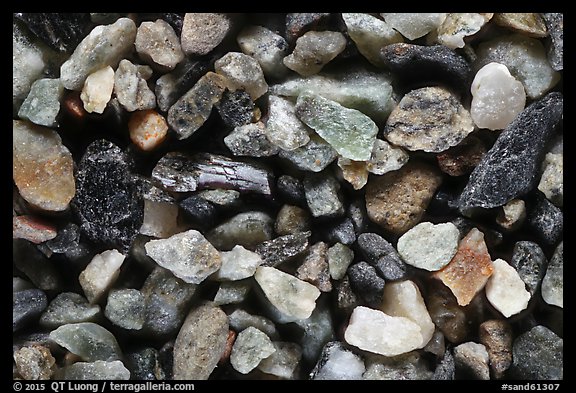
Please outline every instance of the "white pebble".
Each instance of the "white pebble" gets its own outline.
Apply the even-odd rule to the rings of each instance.
[[[92,303],[97,303],[103,294],[105,294],[118,277],[120,268],[122,266],[125,256],[114,249],[103,252],[94,256],[92,260],[80,274],[79,279],[80,284],[88,300]]]
[[[446,13],[381,13],[381,15],[389,25],[410,40],[414,40],[425,35],[439,27],[444,21],[447,15]]]
[[[531,297],[530,293],[526,289],[524,283],[515,269],[505,261],[501,259],[496,259],[493,263],[493,272],[486,285],[485,289],[487,298],[490,303],[507,318],[520,312],[526,308]]]
[[[84,109],[89,113],[95,112],[101,114],[103,112],[111,98],[114,85],[114,70],[109,66],[105,67],[92,73],[86,78],[80,97],[83,102]]]

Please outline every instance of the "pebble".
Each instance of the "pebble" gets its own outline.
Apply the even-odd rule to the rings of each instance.
[[[299,279],[287,273],[281,271],[273,267],[261,266],[256,271],[254,277],[267,298],[281,313],[290,318],[301,319],[309,318],[316,305],[315,301],[320,295],[320,291],[313,285]]]
[[[381,139],[375,139],[374,145],[370,159],[366,163],[366,168],[368,172],[377,175],[382,175],[389,172],[400,169],[405,164],[409,161],[409,156],[407,152],[401,148],[390,144],[386,141]]]
[[[270,86],[270,94],[289,97],[295,99],[304,92],[311,91],[323,97],[337,102],[344,107],[357,110],[368,116],[374,121],[380,124],[384,123],[393,109],[396,105],[391,76],[385,72],[377,72],[361,66],[354,66],[346,69],[320,73],[306,77],[291,77],[284,82]]]
[[[335,280],[339,280],[343,279],[346,274],[348,268],[352,262],[354,258],[354,252],[347,246],[339,242],[337,242],[332,246],[328,248],[327,253],[327,259],[329,271],[331,278]]]
[[[310,138],[309,142],[303,146],[290,151],[281,149],[278,156],[288,161],[300,170],[314,172],[320,172],[335,160],[338,154],[331,145],[318,136],[314,133]]]
[[[240,192],[235,190],[219,189],[209,189],[198,192],[196,195],[219,207],[237,207],[240,201]]]
[[[178,211],[178,207],[175,203],[160,202],[156,202],[145,198],[144,205],[144,216],[142,225],[139,231],[143,235],[160,238],[167,238],[181,231],[177,223]]]
[[[486,284],[485,290],[488,301],[503,315],[507,318],[520,312],[526,309],[531,298],[531,294],[525,288],[525,284],[520,277],[517,271],[505,261],[501,259],[496,259],[493,263],[493,273]]]
[[[50,303],[41,316],[39,322],[41,326],[49,329],[53,329],[63,325],[84,322],[94,322],[100,317],[101,313],[100,306],[96,304],[90,304],[86,298],[74,292],[64,292],[57,295]]]
[[[512,350],[513,334],[511,325],[507,321],[499,319],[491,319],[483,322],[479,327],[479,337],[480,343],[484,345],[488,351],[490,368],[493,374],[496,379],[501,379],[512,363]]]
[[[115,73],[111,66],[106,66],[91,73],[87,76],[82,88],[80,97],[83,103],[83,106],[86,112],[102,114],[111,98],[115,82]]]
[[[280,236],[287,235],[296,235],[297,233],[309,231],[311,218],[308,211],[297,206],[285,204],[278,211],[274,225],[274,230],[276,234]]]
[[[340,185],[334,176],[327,172],[315,174],[306,174],[303,182],[305,195],[308,206],[313,217],[335,217],[344,215],[344,208],[342,198],[340,191]]]
[[[433,375],[432,380],[455,380],[455,363],[454,358],[451,351],[447,350],[444,355],[442,359],[439,363],[434,371]]]
[[[312,380],[361,380],[366,368],[364,362],[360,357],[349,350],[339,341],[331,341],[326,344],[323,349],[319,359],[314,368],[309,375]]]
[[[474,130],[474,124],[469,112],[463,107],[456,95],[443,87],[425,87],[408,92],[389,116],[384,131],[384,136],[387,140],[395,145],[403,147],[411,151],[422,150],[426,152],[439,153],[459,144],[469,134]]]
[[[98,25],[84,38],[76,48],[70,58],[63,63],[60,69],[60,77],[62,85],[69,90],[81,90],[85,80],[91,73],[106,66],[116,67],[119,61],[124,58],[132,51],[137,32],[137,28],[135,24],[131,19],[123,17],[109,25]]]
[[[120,270],[126,256],[114,249],[104,251],[94,256],[90,262],[80,274],[78,279],[86,297],[91,304],[98,303],[101,297],[107,293],[110,288],[115,282],[118,277]]]
[[[381,56],[384,63],[403,83],[408,88],[412,87],[429,86],[432,80],[452,87],[466,93],[470,87],[471,69],[467,61],[453,50],[444,45],[436,45],[428,46],[404,43],[398,43],[386,46],[382,49]]]
[[[50,223],[31,215],[22,215],[20,216],[13,216],[13,239],[18,239],[18,238],[27,240],[35,244],[39,244],[55,238],[57,234],[56,228]]]
[[[456,346],[453,350],[456,373],[459,378],[468,378],[476,380],[490,380],[489,369],[489,356],[485,346],[474,342],[467,342]]]
[[[519,241],[514,244],[512,257],[510,263],[510,265],[516,269],[521,279],[526,284],[526,288],[529,292],[531,296],[535,295],[543,279],[548,262],[544,253],[540,246],[538,244],[531,241]]]
[[[276,349],[269,337],[266,334],[254,327],[250,326],[238,334],[231,352],[230,359],[230,363],[235,370],[243,374],[247,374],[258,366],[261,361],[274,353]]]
[[[334,283],[334,286],[336,298],[336,306],[339,312],[343,312],[347,315],[351,314],[352,310],[360,304],[358,298],[352,290],[349,279],[346,274],[342,279]]]
[[[564,280],[563,271],[563,242],[561,242],[556,249],[547,267],[546,273],[542,281],[541,291],[543,300],[548,304],[563,308],[563,284]]]
[[[132,378],[140,381],[153,380],[161,380],[165,379],[164,371],[162,369],[159,358],[159,351],[153,348],[147,347],[134,352],[127,353],[125,359],[126,366],[129,370]]]
[[[282,59],[285,66],[303,76],[309,76],[318,73],[328,63],[344,50],[346,46],[346,39],[342,33],[333,31],[310,31],[296,39],[296,45],[292,53]]]
[[[261,122],[238,126],[224,138],[224,143],[234,156],[266,157],[276,155],[279,151],[279,147],[274,144],[268,139],[264,124]]]
[[[256,59],[260,65],[265,76],[271,78],[281,78],[287,73],[287,69],[282,60],[288,53],[288,43],[282,36],[267,28],[262,26],[250,25],[241,30],[236,38],[238,44],[243,53]]]
[[[228,127],[233,128],[247,125],[259,119],[261,115],[260,109],[255,106],[254,102],[246,91],[242,90],[234,90],[236,91],[225,90],[220,101],[215,104],[215,105],[222,120]]]
[[[25,327],[38,319],[41,314],[47,307],[48,303],[46,294],[41,289],[27,289],[13,293],[13,333]]]
[[[168,131],[168,124],[165,118],[155,110],[149,109],[150,110],[136,111],[131,114],[128,123],[129,134],[131,142],[143,151],[151,151],[156,149],[165,141]]]
[[[279,334],[273,322],[267,318],[262,316],[249,314],[249,313],[242,309],[236,309],[230,314],[228,316],[230,327],[236,331],[240,332],[251,326],[256,328],[264,333],[272,339],[278,339]]]
[[[328,242],[333,243],[339,242],[348,245],[352,245],[356,240],[356,235],[353,220],[347,217],[327,227],[320,231],[321,236],[323,236]]]
[[[12,258],[14,267],[21,272],[38,288],[44,291],[59,291],[62,287],[62,275],[58,268],[34,244],[28,241],[21,239],[14,239],[12,243]]]
[[[296,379],[296,371],[302,357],[302,350],[299,345],[291,342],[287,342],[273,341],[272,343],[275,349],[273,353],[258,364],[257,369],[267,374],[270,374],[285,379]]]
[[[457,251],[460,233],[455,225],[450,223],[433,224],[429,222],[423,222],[418,224],[409,230],[400,237],[397,244],[398,253],[406,263],[412,266],[430,271],[437,271],[445,267],[455,255]]]
[[[400,257],[393,245],[381,236],[375,233],[365,232],[358,236],[357,246],[362,254],[366,259],[368,263],[374,266],[379,275],[385,279],[393,281],[403,278],[406,273],[406,266]]]
[[[474,227],[484,233],[484,240],[488,248],[492,249],[501,245],[503,240],[503,236],[501,232],[499,232],[473,220],[465,218],[460,216],[456,218],[451,221],[460,231],[460,238],[464,238],[466,234],[468,234]]]
[[[563,160],[564,162],[563,153],[547,153],[544,159],[543,166],[543,172],[537,187],[546,197],[550,201],[555,205],[559,207],[563,207]]]
[[[446,13],[382,13],[381,15],[390,26],[400,32],[405,37],[410,40],[414,40],[421,37],[438,28],[444,21],[447,15]]]
[[[156,81],[155,90],[155,94],[158,106],[161,111],[167,112],[174,103],[185,93],[192,88],[199,79],[209,71],[209,62],[205,59],[190,59],[186,58],[176,66],[174,70],[159,77]]]
[[[510,376],[518,379],[531,380],[563,380],[563,339],[558,336],[546,327],[541,325],[537,325],[528,331],[516,337],[513,343],[513,363],[510,370]]]
[[[325,242],[317,242],[308,248],[307,253],[302,263],[296,271],[296,277],[299,279],[310,283],[317,287],[322,292],[330,292],[332,289],[332,284],[330,280],[329,266],[327,258],[328,246]]]
[[[327,342],[335,340],[335,334],[334,330],[335,326],[332,313],[330,309],[326,307],[326,303],[321,303],[321,305],[315,309],[310,317],[306,319],[296,320],[295,323],[302,331],[302,335],[299,343],[302,349],[303,360],[309,364],[315,362],[321,355],[322,349]]]
[[[502,206],[502,210],[497,213],[496,222],[505,230],[509,232],[515,231],[523,225],[526,218],[526,211],[525,202],[520,199],[512,199]]]
[[[285,35],[289,43],[293,44],[297,38],[301,36],[308,31],[321,27],[328,23],[331,15],[330,13],[287,13],[285,20]]]
[[[548,32],[542,16],[537,13],[496,13],[494,15],[493,22],[498,25],[502,26],[526,36],[537,38],[542,38],[548,36]]]
[[[296,115],[307,125],[312,128],[338,152],[342,157],[358,161],[365,161],[370,159],[378,130],[377,126],[370,118],[358,111],[344,107],[336,102],[311,93],[303,93],[298,98],[296,106]]]
[[[471,86],[472,100],[470,113],[475,124],[480,128],[486,128],[492,130],[499,130],[507,127],[525,107],[526,97],[522,83],[512,76],[505,65],[495,62],[491,62],[482,67],[476,74]]]
[[[76,177],[76,193],[74,204],[81,226],[82,233],[95,243],[117,247],[123,252],[127,252],[132,242],[137,235],[142,224],[143,216],[143,202],[141,185],[131,172],[132,165],[129,158],[118,146],[104,139],[100,139],[93,142],[88,146],[78,165]]]
[[[292,260],[306,251],[309,244],[308,239],[310,238],[311,232],[307,231],[277,237],[271,240],[266,240],[258,245],[255,250],[262,258],[262,266],[270,266],[275,267],[279,265]]]
[[[160,266],[169,270],[177,277],[188,283],[199,284],[221,267],[222,261],[220,254],[214,247],[201,233],[196,230],[190,230],[176,234],[166,239],[152,240],[145,244],[146,253]]]
[[[480,43],[476,51],[477,58],[471,66],[477,70],[489,63],[496,62],[505,65],[513,76],[523,84],[527,97],[531,99],[538,99],[556,85],[560,78],[559,73],[553,70],[548,61],[545,48],[540,40],[519,34],[513,34],[511,35],[501,36],[492,40]]]
[[[404,355],[400,355],[396,357],[390,358],[374,355],[368,355],[366,358],[366,371],[363,375],[363,379],[368,380],[430,380],[433,375],[425,361],[417,352],[412,352]]]
[[[68,208],[69,203],[75,194],[75,180],[73,170],[74,162],[71,154],[56,131],[24,121],[13,120],[13,179],[21,196],[34,207],[49,211],[62,211]]]
[[[167,120],[169,125],[176,133],[176,137],[181,140],[189,137],[199,129],[209,117],[212,112],[213,106],[220,101],[222,95],[229,84],[228,80],[222,75],[210,71],[205,74],[183,95],[169,108]]]
[[[536,174],[541,162],[546,143],[551,137],[555,127],[562,117],[563,98],[561,93],[553,92],[526,107],[506,128],[498,137],[491,149],[485,154],[470,176],[467,184],[459,198],[459,205],[460,211],[464,212],[476,207],[491,208],[504,205],[508,201],[526,193],[535,187],[537,179]]]
[[[231,251],[220,252],[221,261],[221,265],[218,271],[213,276],[214,279],[225,281],[234,281],[239,280],[253,276],[257,268],[263,261],[259,254],[248,250],[240,245],[236,245]]]
[[[128,330],[139,330],[143,327],[145,320],[145,296],[138,289],[120,289],[114,290],[109,293],[104,313],[107,319],[111,321],[115,325]]]
[[[13,353],[14,361],[19,374],[24,380],[50,380],[56,369],[55,359],[52,355],[49,348],[41,345],[24,346]]]
[[[345,180],[350,184],[351,184],[354,190],[358,190],[364,187],[368,180],[368,175],[367,166],[366,162],[362,161],[353,161],[347,158],[340,157],[338,159],[337,164],[340,169],[341,176]]]
[[[80,323],[70,324],[63,325],[52,331],[49,336],[52,341],[65,348],[85,361],[90,362],[99,360],[108,361],[119,360],[122,355],[120,347],[113,334],[103,327],[95,323],[89,322],[84,322]]]
[[[94,362],[77,362],[71,365],[63,367],[56,372],[55,379],[64,380],[102,380],[106,381],[121,380],[130,380],[130,372],[120,360],[106,361],[98,360]]]
[[[139,25],[135,39],[135,47],[136,51],[142,60],[146,61],[150,66],[158,68],[162,71],[166,71],[173,70],[185,57],[181,47],[179,38],[170,24],[162,19],[158,19],[154,22],[143,22]]]
[[[245,301],[252,287],[252,282],[245,280],[239,281],[225,281],[220,284],[213,301],[216,305],[233,304],[237,304]]]
[[[285,98],[273,95],[270,95],[268,99],[268,112],[265,131],[267,138],[274,144],[278,146],[283,150],[292,151],[306,145],[311,140],[309,135],[311,131],[297,116],[295,112],[295,104]]]
[[[29,121],[38,125],[49,127],[53,127],[58,125],[56,118],[60,110],[60,103],[64,94],[64,89],[59,79],[42,78],[35,81],[31,86],[30,91],[23,102],[18,111],[18,115],[21,119]]]
[[[173,337],[181,326],[186,314],[189,310],[190,304],[196,290],[196,285],[187,283],[176,277],[169,271],[157,266],[147,278],[142,287],[141,291],[145,298],[145,319],[142,331],[152,337],[158,338]]]
[[[207,240],[211,243],[219,250],[231,250],[234,246],[239,245],[251,250],[264,241],[272,239],[273,235],[273,219],[266,213],[258,211],[247,211],[249,212],[240,213],[214,228],[207,234]]]
[[[183,52],[188,56],[205,55],[209,53],[221,43],[231,29],[231,21],[226,15],[217,13],[186,13],[184,17],[180,39]]]
[[[187,219],[194,224],[202,226],[212,227],[216,218],[217,213],[216,208],[212,203],[197,195],[192,195],[183,199],[178,202],[179,206]]]
[[[459,306],[456,299],[450,289],[438,281],[431,286],[426,299],[426,303],[432,320],[436,326],[440,329],[444,336],[449,342],[457,344],[469,339],[471,332],[470,320],[463,307]]]
[[[194,308],[190,311],[179,332],[174,345],[173,376],[174,380],[207,380],[212,373],[226,348],[229,327],[227,315],[216,305],[206,302]]]
[[[119,102],[126,111],[131,112],[138,110],[154,109],[156,106],[156,98],[153,91],[149,87],[146,81],[152,76],[153,70],[148,66],[134,64],[128,60],[122,59],[119,64],[114,75],[114,91]]]
[[[422,342],[422,336],[420,327],[414,322],[407,318],[390,316],[381,311],[372,309],[362,306],[358,306],[353,311],[344,335],[346,342],[363,350],[389,357],[395,356],[409,352],[419,347]]]
[[[437,39],[439,43],[451,49],[464,48],[466,44],[465,38],[473,36],[480,31],[485,24],[492,19],[494,14],[490,13],[448,13],[445,20],[437,29]]]
[[[372,64],[382,68],[384,64],[381,58],[381,48],[394,43],[403,42],[403,37],[395,30],[382,20],[369,14],[361,13],[342,13],[342,18],[346,26],[347,33],[354,42],[360,53]]]
[[[239,52],[229,52],[214,62],[215,72],[225,77],[229,83],[228,87],[232,90],[236,90],[241,89],[246,91],[254,101],[263,95],[269,90],[262,69],[257,61],[252,57]]]
[[[554,245],[563,237],[563,223],[564,219],[562,210],[546,199],[543,194],[537,194],[535,203],[528,209],[527,218],[527,224],[530,230],[534,233],[547,245]]]
[[[408,163],[398,170],[379,176],[370,178],[366,188],[366,208],[369,219],[391,233],[402,234],[420,221],[433,195],[441,183],[442,178],[435,168],[423,163],[413,161]]]
[[[424,348],[432,338],[435,328],[427,309],[424,300],[418,287],[413,281],[407,280],[402,281],[389,282],[385,285],[382,298],[383,300],[379,309],[389,316],[396,317],[404,317],[409,319],[420,327],[420,333],[422,337],[422,341],[417,348]]]
[[[494,270],[492,261],[484,240],[484,234],[474,227],[459,243],[457,252],[446,266],[432,275],[440,280],[449,288],[455,296],[460,306],[465,306],[469,304],[477,293],[483,289]]]
[[[267,195],[271,195],[271,183],[275,175],[270,169],[254,161],[245,160],[239,161],[225,156],[208,153],[197,153],[191,156],[178,152],[169,152],[158,161],[152,171],[152,180],[166,191],[185,192],[195,191],[199,189],[230,189],[242,192],[252,192]]]
[[[382,302],[383,295],[383,291],[386,285],[385,280],[378,275],[374,267],[365,262],[361,261],[352,265],[348,268],[347,272],[351,287],[355,294],[370,307],[375,308],[379,308]]]
[[[548,60],[555,71],[561,71],[563,68],[563,13],[544,13],[540,14],[543,19],[548,31],[552,43],[548,50]]]

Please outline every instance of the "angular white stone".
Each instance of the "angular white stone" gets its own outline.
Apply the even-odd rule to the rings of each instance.
[[[265,333],[254,327],[249,327],[239,333],[234,343],[230,357],[230,362],[234,369],[243,374],[247,374],[259,365],[261,361],[274,353],[276,349],[269,337]]]
[[[114,71],[111,66],[107,66],[90,74],[85,80],[80,97],[84,105],[84,109],[89,113],[95,112],[101,114],[103,112],[111,98],[114,85]]]
[[[167,238],[179,232],[177,221],[178,213],[178,205],[166,202],[158,202],[145,199],[144,202],[144,216],[142,225],[139,231],[142,234],[149,236],[160,238]]]
[[[97,303],[101,297],[106,293],[118,277],[120,268],[122,266],[125,256],[116,250],[112,249],[103,252],[94,256],[90,263],[86,267],[79,275],[79,281],[86,296],[90,303]]]
[[[516,229],[521,226],[524,221],[526,217],[526,211],[525,202],[520,199],[513,199],[502,206],[502,211],[497,215],[496,221],[500,226],[506,230],[511,231]]]
[[[427,34],[441,25],[444,21],[447,15],[446,13],[382,13],[380,14],[388,24],[390,26],[400,32],[405,37],[411,40],[414,40]]]
[[[435,225],[429,222],[423,222],[413,227],[398,239],[397,248],[399,254],[406,263],[415,267],[431,271],[436,271],[441,269],[448,264],[457,251],[459,238],[459,232],[457,227],[451,223],[443,223]]]
[[[310,140],[309,133],[314,132],[298,119],[295,113],[295,104],[284,98],[272,95],[269,95],[269,105],[268,114],[265,131],[267,138],[274,144],[284,150],[291,151],[307,144]]]
[[[257,368],[261,371],[265,373],[277,376],[281,378],[292,379],[295,370],[299,363],[302,356],[302,350],[298,344],[290,342],[282,342],[274,341],[272,343],[276,351],[266,358],[261,361]]]
[[[477,379],[486,380],[490,380],[489,369],[489,355],[484,345],[473,342],[467,342],[457,346],[453,349],[454,355],[454,360],[458,369],[466,369],[472,372]]]
[[[524,108],[526,100],[526,95],[522,83],[514,78],[505,65],[493,62],[481,68],[476,74],[471,86],[472,100],[470,113],[475,124],[480,128],[486,128],[492,130],[505,129]]]
[[[439,43],[452,49],[461,48],[465,46],[464,38],[475,34],[492,18],[493,14],[469,13],[448,13],[443,23],[438,27],[437,31],[438,35],[437,39]]]
[[[64,93],[64,88],[58,79],[43,78],[35,81],[32,85],[28,95],[22,104],[18,112],[18,116],[23,119],[27,119],[36,124],[49,127],[57,126],[56,118],[60,109],[60,102]]]
[[[198,284],[220,268],[221,264],[221,258],[219,253],[209,241],[198,231],[192,229],[185,232],[176,234],[166,239],[152,240],[145,244],[146,253],[160,266],[169,270],[177,277],[188,283]]]
[[[232,281],[239,280],[253,276],[258,266],[262,263],[262,259],[259,254],[246,249],[242,245],[237,245],[230,251],[220,253],[222,260],[222,264],[219,270],[214,275],[214,279],[226,281],[227,280]]]
[[[431,319],[422,296],[418,287],[413,281],[405,280],[406,281],[387,282],[384,288],[383,297],[383,302],[380,308],[384,313],[394,317],[406,317],[420,326],[422,338],[422,342],[418,348],[423,348],[430,340],[434,333],[435,326]]]
[[[546,195],[546,198],[559,207],[563,206],[563,153],[547,153],[543,164],[544,170],[537,188]]]
[[[364,362],[360,357],[344,347],[341,342],[329,342],[324,348],[320,359],[312,373],[312,380],[360,380],[366,369]]]
[[[182,50],[179,39],[171,25],[162,19],[159,19],[154,22],[146,21],[142,22],[138,28],[135,40],[135,48],[141,58],[145,60],[152,65],[157,65],[165,69],[171,70],[175,68],[177,64],[184,60],[184,53]]]
[[[283,37],[264,27],[260,26],[247,26],[237,35],[237,41],[240,48],[244,54],[254,57],[259,63],[265,75],[270,77],[279,78],[283,76],[288,70],[282,60],[287,54],[288,44]]]
[[[400,169],[409,159],[408,153],[400,147],[394,146],[382,139],[376,139],[374,145],[371,157],[369,161],[367,161],[367,168],[368,172],[378,175],[382,175],[388,172]]]
[[[320,291],[313,285],[299,279],[289,274],[272,267],[259,266],[254,276],[256,280],[262,289],[267,299],[281,312],[287,316],[299,319],[305,319],[310,317],[316,306],[315,300],[320,296]]]
[[[262,69],[259,64],[254,58],[239,52],[228,52],[214,63],[215,72],[226,77],[229,82],[231,87],[237,89],[244,89],[250,96],[253,100],[257,99],[268,91],[268,87]]]
[[[346,39],[342,33],[333,31],[309,31],[298,38],[294,49],[292,53],[283,59],[284,65],[303,76],[309,76],[317,73],[329,62],[345,49],[346,45]]]
[[[214,303],[218,305],[229,304],[237,304],[243,302],[246,298],[250,291],[252,287],[252,283],[247,280],[242,280],[240,281],[226,281],[221,283],[216,294],[214,298]]]
[[[362,306],[358,306],[353,310],[348,327],[346,329],[344,335],[346,342],[363,350],[387,356],[394,356],[409,352],[420,347],[423,341],[420,326],[408,318],[390,316],[381,311],[372,309]]]
[[[493,263],[493,272],[488,281],[485,287],[486,297],[491,304],[507,318],[520,312],[526,308],[531,297],[530,292],[525,289],[525,284],[515,269],[505,261],[501,259],[496,259]]]

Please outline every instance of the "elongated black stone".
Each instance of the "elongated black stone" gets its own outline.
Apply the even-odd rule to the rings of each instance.
[[[553,134],[557,124],[561,121],[563,112],[563,97],[561,93],[553,92],[525,108],[515,119],[500,135],[492,147],[483,157],[481,161],[471,174],[468,182],[459,198],[459,209],[463,213],[473,208],[491,208],[504,205],[510,200],[530,192],[538,183],[541,164],[549,141]]]
[[[152,171],[152,177],[164,189],[177,192],[190,192],[198,189],[215,188],[232,189],[242,192],[254,192],[270,196],[274,175],[269,169],[255,163],[233,160],[227,157],[208,153],[201,153],[191,156],[175,152],[170,152],[160,159]]]
[[[275,267],[301,254],[309,248],[309,238],[311,235],[311,231],[281,236],[271,240],[265,241],[258,245],[255,250],[263,259],[262,266],[270,266]]]
[[[461,91],[468,91],[471,80],[471,68],[465,59],[449,48],[443,45],[425,46],[403,43],[398,43],[386,46],[382,49],[381,54],[383,62],[393,73],[399,77],[404,84],[414,87],[423,85],[428,86],[435,82],[441,81]]]
[[[80,228],[87,236],[91,240],[96,243],[117,248],[124,253],[128,251],[132,242],[137,235],[143,220],[143,207],[142,184],[131,172],[131,164],[126,154],[117,146],[106,140],[97,140],[89,145],[79,164],[76,182],[76,195],[73,201],[73,205],[79,217],[81,224]]]
[[[72,52],[88,32],[91,26],[90,15],[87,13],[15,13],[14,16],[23,21],[34,34],[52,48],[62,52]]]

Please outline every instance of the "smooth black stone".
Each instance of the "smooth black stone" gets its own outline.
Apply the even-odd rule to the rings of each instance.
[[[48,303],[46,294],[41,289],[29,289],[13,293],[13,333],[27,326],[39,318],[41,314],[47,307]]]
[[[281,175],[277,180],[276,186],[278,194],[281,197],[288,203],[307,207],[303,183],[302,181],[298,179],[288,175]]]
[[[403,43],[396,43],[384,47],[381,52],[382,59],[387,68],[400,78],[404,85],[414,88],[433,85],[437,82],[442,82],[463,92],[468,92],[471,81],[471,69],[466,60],[448,47],[441,45],[426,46]]]
[[[557,207],[541,194],[538,194],[534,205],[528,208],[527,220],[529,228],[547,245],[554,245],[563,237],[563,213],[561,209]]]
[[[69,261],[76,261],[90,254],[90,247],[84,243],[80,241],[80,235],[81,237],[80,229],[75,223],[68,223],[67,225],[59,230],[56,237],[46,242],[45,244],[51,252],[58,254],[63,254]]]
[[[366,259],[370,265],[374,266],[378,274],[386,280],[398,280],[405,277],[407,269],[405,264],[401,259],[393,245],[376,233],[363,233],[358,238],[357,243],[361,253]]]
[[[381,306],[383,291],[385,284],[385,280],[378,275],[375,268],[366,262],[360,262],[350,266],[347,272],[350,282],[351,287],[355,294],[361,298],[369,307],[378,309]]]
[[[26,275],[35,286],[40,289],[46,291],[56,291],[61,289],[63,281],[61,272],[57,268],[53,262],[49,259],[32,243],[23,239],[14,239],[12,244],[13,260],[14,267]]]
[[[331,13],[287,13],[285,21],[285,37],[288,43],[293,44],[301,36],[307,32],[325,24],[330,18]]]
[[[309,248],[309,238],[312,232],[308,231],[278,237],[274,239],[263,242],[256,247],[255,252],[261,256],[263,261],[261,265],[275,267],[283,263],[288,261],[301,254]]]
[[[80,42],[89,32],[92,26],[89,13],[15,13],[14,16],[24,22],[33,33],[50,47],[61,52],[72,52]]]
[[[158,349],[150,348],[145,348],[125,355],[126,360],[125,364],[130,372],[130,378],[133,380],[160,380],[163,375],[160,365]]]
[[[215,105],[223,121],[227,126],[232,128],[248,124],[252,122],[255,105],[250,96],[246,91],[242,90],[231,91],[227,90],[223,93],[222,99]]]
[[[434,371],[432,379],[435,380],[455,380],[455,362],[451,350],[446,350],[442,359]]]
[[[528,290],[532,296],[536,293],[542,281],[545,274],[548,262],[544,253],[538,244],[530,241],[519,241],[514,245],[513,254],[510,263],[510,265],[516,269],[520,277],[524,282]]]
[[[214,225],[217,215],[217,209],[212,203],[197,195],[193,195],[182,200],[178,204],[184,213],[186,218],[195,224],[207,227],[210,227]]]
[[[534,380],[563,380],[563,339],[558,336],[546,327],[539,325],[520,335],[513,341],[513,363],[509,371],[510,375],[513,379]]]
[[[513,199],[526,194],[535,188],[540,178],[540,170],[543,158],[546,152],[548,143],[551,139],[557,125],[562,120],[563,110],[563,97],[561,93],[553,92],[531,104],[520,113],[499,136],[493,146],[483,157],[470,176],[467,184],[459,198],[459,208],[462,213],[474,208],[482,208],[487,209],[501,206]]]
[[[79,164],[76,182],[76,193],[73,204],[81,223],[81,230],[93,242],[118,249],[125,254],[129,249],[133,240],[138,234],[143,221],[143,210],[144,206],[141,183],[131,172],[131,165],[126,154],[117,146],[106,140],[97,140],[89,145]]]
[[[346,245],[352,245],[356,240],[356,235],[355,230],[352,219],[348,218],[345,218],[333,226],[329,226],[325,231],[325,236],[329,243],[334,243],[339,242]]]

